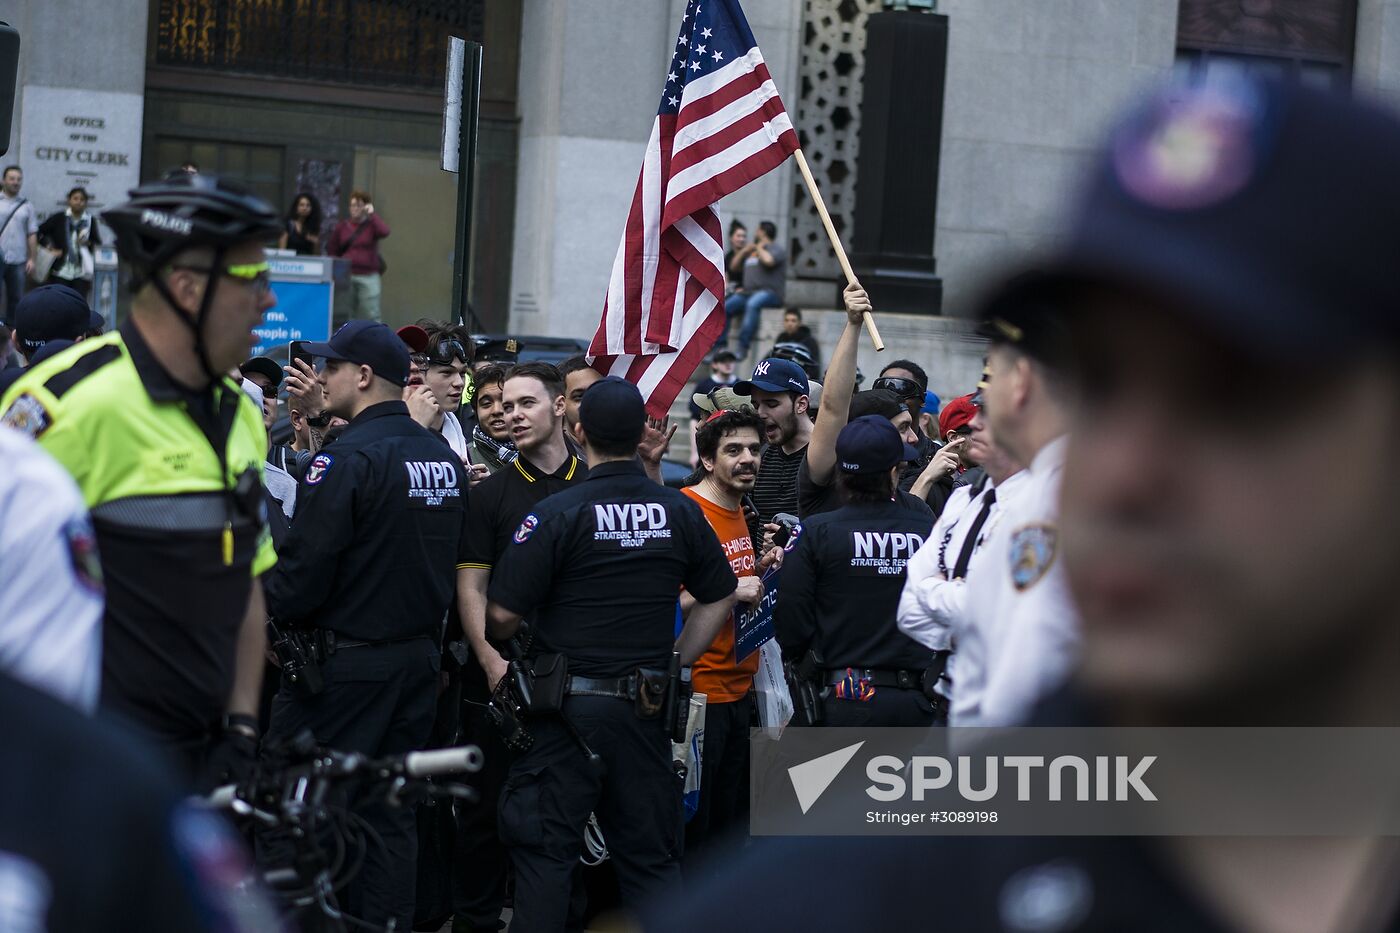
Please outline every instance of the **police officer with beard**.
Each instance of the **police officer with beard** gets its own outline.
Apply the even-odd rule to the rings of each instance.
[[[837,726],[928,726],[947,714],[932,687],[940,672],[931,670],[932,653],[897,629],[897,609],[905,578],[906,564],[928,537],[933,523],[930,514],[894,500],[900,465],[917,455],[888,418],[867,414],[843,426],[836,443],[837,483],[844,506],[806,519],[789,540],[775,616],[776,634],[785,659],[806,659],[801,676],[816,680],[820,698],[817,724]]]
[[[408,349],[390,329],[377,322],[353,321],[341,327],[328,343],[311,343],[307,350],[325,361],[319,380],[325,391],[328,412],[350,419],[340,437],[310,462],[296,518],[266,590],[272,615],[287,627],[310,632],[310,645],[321,660],[324,688],[313,695],[285,682],[273,703],[269,744],[309,728],[321,744],[374,757],[396,755],[425,747],[433,724],[440,658],[438,644],[453,596],[456,567],[464,558],[465,478],[461,460],[437,437],[411,419],[401,394],[409,376]],[[391,807],[380,796],[351,801],[351,808],[374,828],[378,838],[368,843],[364,865],[342,902],[351,915],[382,926],[392,919],[406,930],[413,919],[416,843],[415,816],[411,806]]]
[[[534,744],[513,762],[501,799],[499,826],[516,871],[513,931],[559,930],[565,926],[571,885],[590,813],[597,815],[617,871],[623,902],[633,908],[678,880],[682,838],[682,788],[671,759],[672,716],[663,715],[673,652],[688,666],[710,645],[735,604],[736,578],[700,508],[681,493],[648,481],[635,455],[647,421],[643,401],[635,385],[609,377],[589,387],[581,402],[575,436],[587,448],[589,472],[586,480],[543,501],[523,519],[491,578],[487,616],[489,635],[500,640],[514,636],[523,617],[535,614],[526,654],[532,666],[535,704],[526,724]],[[677,596],[682,587],[696,600],[678,639],[675,635]]]

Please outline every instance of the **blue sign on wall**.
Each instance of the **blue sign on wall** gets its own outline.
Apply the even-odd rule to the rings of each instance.
[[[262,326],[253,329],[259,340],[252,355],[285,358],[287,344],[293,340],[325,341],[329,338],[332,318],[332,282],[279,280],[274,279],[271,286],[278,303],[266,313]]]

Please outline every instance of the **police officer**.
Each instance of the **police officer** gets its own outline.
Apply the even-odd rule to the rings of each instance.
[[[1083,655],[1069,692],[1039,705],[1035,725],[1184,726],[1396,725],[1400,647],[1395,451],[1400,448],[1400,281],[1394,273],[1394,210],[1400,203],[1400,176],[1376,168],[1400,162],[1400,122],[1394,113],[1335,92],[1253,81],[1163,92],[1120,124],[1097,164],[1055,265],[1018,284],[1019,298],[1069,309],[1080,402],[1066,453],[1061,517],[1062,552],[1083,621]],[[934,904],[946,929],[1094,931],[1398,930],[1394,839],[1278,837],[1264,839],[1181,836],[1169,840],[1078,837],[843,840],[840,860],[810,843],[767,852],[689,895],[700,909],[670,903],[653,929],[707,930],[704,906],[721,896],[738,903],[759,897],[790,926],[856,927],[876,915],[890,928],[919,924]],[[1318,440],[1317,425],[1347,440],[1347,482],[1314,483],[1335,468],[1336,447]],[[1222,404],[1219,385],[1226,377],[1237,391]],[[1290,217],[1308,218],[1308,236],[1300,237]]]
[[[835,726],[916,726],[932,724],[945,713],[932,689],[939,672],[930,670],[932,652],[897,630],[896,611],[905,578],[905,565],[930,535],[932,516],[894,500],[899,468],[916,454],[887,417],[867,414],[843,426],[836,443],[837,482],[844,506],[806,519],[789,540],[775,616],[776,634],[785,659],[800,659],[812,651],[806,673],[819,679],[823,724]]]
[[[486,761],[474,780],[482,801],[459,809],[455,851],[461,870],[453,872],[454,909],[458,922],[473,929],[493,929],[498,925],[506,894],[508,859],[497,830],[497,805],[509,765],[509,752],[486,712],[485,704],[507,668],[505,657],[486,638],[487,593],[492,571],[511,546],[512,536],[523,520],[546,498],[584,481],[589,467],[567,447],[563,430],[565,418],[564,376],[552,364],[536,361],[511,366],[502,385],[505,414],[519,453],[517,459],[476,486],[469,497],[469,519],[465,558],[458,568],[458,599],[463,629],[471,650],[471,662],[463,669],[463,738],[481,747]]]
[[[100,686],[103,590],[94,532],[80,493],[69,475],[36,444],[12,429],[0,427],[0,511],[0,566],[5,567],[5,580],[0,585],[0,668],[89,713],[96,705]]]
[[[668,664],[674,650],[686,666],[700,656],[729,615],[738,582],[699,507],[678,492],[649,482],[635,458],[647,417],[637,387],[614,377],[590,386],[581,403],[576,439],[587,448],[590,472],[584,483],[548,498],[522,520],[490,583],[487,622],[493,638],[512,637],[524,615],[537,614],[528,654],[534,658],[536,697],[551,672],[567,671],[560,711],[529,716],[533,745],[513,763],[500,803],[500,828],[516,871],[513,930],[559,930],[565,925],[572,877],[590,812],[597,815],[618,874],[623,901],[633,907],[678,879],[682,840],[682,785],[673,767],[670,740],[672,728],[662,710]],[[678,639],[675,635],[677,595],[682,585],[697,601]]]
[[[277,214],[269,205],[236,186],[210,175],[182,176],[134,189],[129,202],[105,210],[103,220],[117,232],[117,247],[134,289],[131,314],[116,332],[90,339],[30,369],[5,395],[0,421],[31,435],[74,476],[92,515],[108,593],[103,628],[102,705],[137,723],[179,759],[186,776],[235,770],[253,762],[266,623],[262,588],[253,584],[277,560],[266,527],[262,477],[267,441],[261,413],[226,374],[242,361],[265,311],[274,305],[262,243],[279,229]]]
[[[998,445],[1017,461],[1026,464],[1025,478],[985,545],[1000,565],[969,580],[966,641],[974,641],[985,662],[979,672],[964,666],[963,679],[974,673],[980,681],[972,691],[956,691],[952,716],[955,725],[1013,725],[1025,716],[1036,701],[1063,685],[1077,659],[1079,636],[1077,615],[1070,598],[1063,562],[1057,559],[1060,542],[1058,522],[1059,500],[1070,413],[1070,392],[1067,377],[1067,333],[1059,315],[1033,303],[993,301],[984,311],[983,334],[991,339],[985,384],[981,389],[983,410]]]
[[[454,578],[464,538],[465,485],[461,463],[442,441],[410,418],[401,396],[410,369],[407,348],[389,328],[377,322],[353,321],[343,325],[327,343],[310,343],[307,351],[325,360],[319,379],[325,391],[327,411],[350,420],[340,437],[311,461],[293,529],[280,550],[281,563],[267,585],[271,614],[284,626],[313,630],[313,648],[322,658],[323,690],[312,696],[285,682],[273,704],[269,743],[309,728],[321,744],[373,756],[401,754],[425,746],[433,723],[442,626],[454,592]],[[406,930],[413,917],[416,846],[414,810],[369,799],[354,807],[379,833],[343,903],[350,914],[381,926],[393,918]]]

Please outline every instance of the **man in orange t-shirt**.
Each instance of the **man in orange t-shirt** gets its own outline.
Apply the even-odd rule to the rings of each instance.
[[[735,619],[733,615],[692,669],[693,690],[707,696],[699,807],[686,828],[686,858],[690,863],[709,841],[745,824],[748,810],[749,730],[754,711],[751,689],[759,663],[758,651],[741,661],[735,657]],[[757,476],[762,443],[762,424],[756,413],[748,409],[716,412],[696,430],[696,447],[705,476],[697,484],[682,491],[701,507],[738,579],[738,613],[760,601],[763,589],[759,577],[773,558],[758,562],[742,509],[742,497],[752,490]],[[682,611],[687,613],[694,600],[682,593]]]

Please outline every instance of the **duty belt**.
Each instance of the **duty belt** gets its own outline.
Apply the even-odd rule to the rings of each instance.
[[[614,678],[593,678],[578,676],[569,676],[565,694],[575,696],[595,696],[627,700],[635,700],[637,693],[637,684],[635,674]]]
[[[853,677],[857,680],[866,680],[874,687],[894,687],[904,689],[921,689],[922,672],[907,670],[889,670],[849,668],[827,669],[824,673],[824,684],[833,685],[841,683],[849,677]]]
[[[333,656],[337,651],[353,648],[364,647],[374,647],[408,642],[423,639],[431,640],[431,636],[425,635],[417,635],[391,639],[371,641],[361,640],[354,640],[342,637],[332,630],[318,629],[315,633],[315,637],[318,642],[318,646],[325,657]]]

